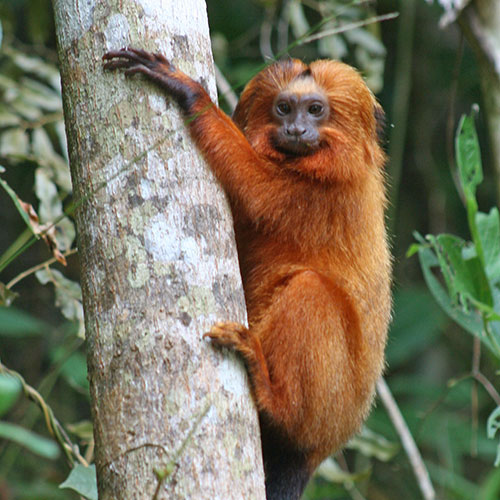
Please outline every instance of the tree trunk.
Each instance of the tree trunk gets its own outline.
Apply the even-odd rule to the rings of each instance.
[[[478,60],[484,104],[483,109],[487,120],[492,154],[491,156],[496,175],[497,199],[500,204],[500,0],[473,0],[464,9],[458,19],[461,27],[475,51]]]
[[[76,216],[77,220],[86,329],[91,400],[94,429],[99,498],[124,500],[141,498],[202,499],[265,499],[258,423],[242,364],[231,354],[218,352],[201,336],[217,320],[245,321],[245,308],[229,209],[223,194],[192,143],[178,111],[155,87],[140,77],[127,78],[118,72],[103,72],[101,57],[106,51],[129,46],[162,52],[181,69],[205,83],[215,99],[215,86],[205,3],[201,0],[135,2],[131,0],[54,0],[65,115],[75,199],[80,201]]]

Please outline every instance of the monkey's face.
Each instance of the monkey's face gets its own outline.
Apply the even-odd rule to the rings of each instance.
[[[286,89],[278,94],[273,103],[272,113],[277,125],[273,138],[274,146],[282,152],[297,155],[307,155],[318,149],[320,142],[320,126],[326,122],[329,116],[329,107],[327,99],[310,78],[306,81],[294,82]]]
[[[233,116],[234,122],[241,130],[256,153],[276,164],[320,179],[349,180],[357,176],[366,174],[371,165],[383,165],[384,155],[377,141],[376,114],[383,114],[374,97],[359,74],[351,67],[341,62],[326,60],[319,60],[307,65],[295,58],[278,62],[266,68],[253,78],[245,88]]]

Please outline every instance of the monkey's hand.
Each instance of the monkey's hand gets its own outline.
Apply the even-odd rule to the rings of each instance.
[[[193,112],[194,104],[204,97],[209,98],[201,85],[177,69],[161,54],[154,54],[141,49],[127,48],[108,52],[103,56],[104,66],[104,70],[110,70],[121,69],[125,70],[125,75],[129,76],[138,73],[142,73],[156,83],[174,98],[184,112],[189,115]]]

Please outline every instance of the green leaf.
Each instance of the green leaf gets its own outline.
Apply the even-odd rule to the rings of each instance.
[[[93,438],[93,423],[89,420],[85,420],[71,424],[67,424],[66,426],[69,431],[75,435],[80,439],[87,441],[91,441]]]
[[[493,439],[495,436],[497,431],[500,430],[500,407],[498,407],[489,415],[487,423],[487,434],[489,439]]]
[[[318,52],[323,56],[335,59],[341,59],[347,55],[348,51],[347,45],[342,37],[338,36],[327,36],[329,37],[324,37],[318,40]],[[326,31],[333,28],[338,26],[333,22],[328,22],[323,25],[323,30]]]
[[[45,175],[55,182],[55,184],[59,187],[66,193],[70,193],[72,189],[69,167],[67,161],[62,157],[58,155],[54,149],[52,142],[44,128],[36,128],[32,134],[32,150],[33,154],[43,166],[40,170],[45,171]]]
[[[16,401],[22,390],[22,385],[19,379],[10,375],[6,374],[0,374],[0,416],[5,414],[13,405]]]
[[[29,149],[29,140],[28,136],[24,130],[20,128],[13,128],[5,131],[1,134],[0,141],[0,154],[3,156],[15,155],[16,156],[27,156]]]
[[[22,427],[6,422],[0,421],[0,437],[4,439],[10,440],[24,447],[34,453],[48,459],[56,459],[59,455],[59,449],[55,442],[38,435]]]
[[[5,337],[22,338],[34,336],[39,336],[50,330],[51,327],[46,323],[36,318],[28,313],[12,307],[10,308],[0,308],[0,325],[2,325],[0,332],[0,337]]]
[[[370,468],[357,473],[350,473],[341,469],[335,460],[329,457],[319,466],[316,472],[318,475],[331,482],[336,483],[341,483],[359,481],[369,478],[370,472]]]
[[[11,103],[11,108],[24,119],[28,121],[35,122],[41,119],[43,115],[43,111],[39,107],[35,106],[28,102],[23,99],[20,92],[19,94]]]
[[[62,488],[72,489],[89,500],[98,500],[96,473],[95,465],[91,465],[86,467],[78,463],[71,471],[67,479],[59,486]]]
[[[44,84],[30,78],[21,78],[21,95],[24,101],[25,102],[43,110],[51,112],[62,111],[62,102],[60,94],[50,87]]]
[[[409,258],[416,254],[419,250],[421,246],[421,245],[417,243],[413,243],[408,249],[406,253],[406,257]]]
[[[17,51],[9,47],[8,55],[11,57],[15,65],[21,69],[25,73],[30,73],[34,74],[39,78],[41,78],[50,83],[54,89],[59,90],[60,88],[60,75],[56,66],[49,64],[37,57],[31,57],[22,52]]]
[[[293,0],[289,2],[289,6],[290,25],[292,29],[293,33],[296,38],[300,38],[310,30],[310,26],[305,15],[303,8],[299,0]]]
[[[46,223],[60,219],[60,217],[63,213],[63,206],[57,186],[53,178],[52,172],[47,168],[41,167],[36,169],[35,174],[35,191],[37,196],[40,201],[38,212],[42,223]],[[74,225],[70,219],[65,217],[60,220],[56,226],[55,238],[59,251],[64,252],[70,248],[75,238],[76,234]],[[45,133],[34,135],[44,142],[45,146],[40,145],[40,149],[39,153],[43,156],[42,149],[46,147],[46,154],[49,154],[47,150],[52,147],[50,143],[47,143],[48,138],[42,139]],[[64,171],[69,175],[67,168],[64,164]],[[52,154],[52,159],[56,158],[55,154]]]
[[[479,144],[474,124],[474,116],[463,115],[459,123],[458,130],[455,143],[457,163],[460,182],[465,194],[466,198],[475,196],[476,187],[483,181],[482,167]]]
[[[488,472],[485,479],[481,483],[481,489],[477,500],[498,500],[500,497],[500,469],[496,468]]]
[[[372,431],[365,426],[364,426],[361,432],[353,437],[348,443],[347,448],[358,450],[366,457],[374,457],[382,461],[386,462],[392,459],[398,452],[400,448],[399,444],[394,442],[389,441],[383,436]]]
[[[484,253],[486,273],[491,282],[496,285],[500,280],[500,220],[498,208],[493,207],[488,214],[477,212],[476,217],[476,222]]]
[[[344,35],[350,44],[357,45],[365,50],[373,57],[382,56],[386,56],[386,48],[380,39],[372,33],[363,28],[354,28],[346,31]]]
[[[46,175],[60,188],[66,193],[72,192],[71,178],[68,164],[66,160],[55,152],[51,139],[44,128],[36,128],[32,134],[32,150],[34,155],[40,160],[39,163],[43,166],[42,170],[44,170]]]
[[[488,438],[493,439],[500,428],[500,407],[497,407],[490,415],[487,422],[487,434]],[[497,453],[495,462],[495,466],[498,467],[500,464],[500,441],[497,448]]]
[[[35,236],[38,238],[40,237],[36,235],[36,232],[31,223],[30,218],[25,208],[21,199],[17,195],[13,189],[7,184],[7,182],[0,178],[0,184],[8,194],[11,198],[16,208],[25,222],[28,227]]]
[[[394,297],[394,319],[391,325],[389,337],[393,340],[388,343],[386,353],[388,362],[391,368],[395,368],[403,363],[407,362],[414,356],[418,354],[431,344],[440,333],[442,327],[447,320],[446,316],[426,289],[422,287],[396,290]]]
[[[10,307],[14,301],[18,296],[18,294],[7,288],[7,287],[4,283],[0,282],[0,311],[2,310],[1,308],[6,307]]]
[[[493,300],[490,286],[481,262],[478,256],[465,258],[463,250],[466,248],[466,243],[460,238],[452,235],[442,234],[436,237],[437,242],[441,247],[445,254],[445,258],[448,264],[447,267],[451,272],[452,295],[463,294],[465,298],[472,299],[477,302],[482,303],[491,308],[493,305]]]
[[[0,103],[0,123],[2,124],[2,128],[15,127],[19,127],[21,122],[21,118],[17,115],[11,112],[8,107]]]
[[[50,175],[45,168],[37,168],[35,172],[35,192],[40,202],[38,210],[41,223],[46,223],[56,220],[63,212],[62,203],[59,197],[56,185],[52,180]]]
[[[78,336],[84,338],[84,327],[81,288],[79,284],[66,278],[63,274],[56,270],[50,268],[37,271],[35,274],[38,280],[44,285],[50,282],[54,284],[56,297],[55,305],[60,308],[62,313],[68,320],[78,322],[79,327]]]
[[[422,247],[419,251],[419,259],[427,286],[438,303],[449,316],[467,331],[478,337],[494,352],[493,346],[483,335],[483,324],[479,315],[475,314],[467,314],[453,301],[435,276],[431,268],[435,266],[436,261],[436,257],[432,250],[428,248]]]
[[[61,367],[61,374],[71,387],[75,388],[80,392],[89,390],[88,389],[87,364],[85,355],[79,352],[75,352],[67,359]],[[51,358],[54,363],[58,363],[62,356],[65,352],[64,348],[61,346],[54,351]]]
[[[433,235],[427,235],[426,240],[430,242],[431,248],[435,251],[430,253],[435,256],[436,266],[439,266],[447,287],[449,295],[455,304],[457,300],[455,288],[453,285],[452,272],[450,265],[443,252],[441,247],[438,242],[436,237]]]
[[[481,239],[480,239],[476,222],[476,215],[478,208],[475,194],[477,186],[482,182],[483,176],[479,144],[474,124],[474,112],[469,116],[462,116],[459,126],[456,138],[456,151],[459,179],[464,193],[466,205],[468,222],[472,240],[475,246],[477,254],[483,266],[485,266],[485,262]]]
[[[435,483],[449,490],[449,498],[453,498],[455,500],[467,500],[476,499],[479,489],[475,483],[467,479],[462,475],[452,470],[436,465],[427,460],[426,464],[430,474]]]

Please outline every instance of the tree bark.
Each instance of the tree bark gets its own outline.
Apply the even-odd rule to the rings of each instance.
[[[213,68],[205,4],[202,0],[169,1],[99,0],[54,0],[54,5],[67,134],[75,199],[82,201],[76,212],[85,316],[92,414],[94,425],[99,499],[260,499],[265,498],[258,422],[242,364],[231,354],[218,352],[201,336],[217,320],[245,321],[245,308],[229,208],[222,192],[192,143],[177,109],[152,85],[140,77],[126,78],[118,72],[103,72],[101,57],[107,50],[130,46],[164,53],[179,68],[203,82],[215,99]]]

